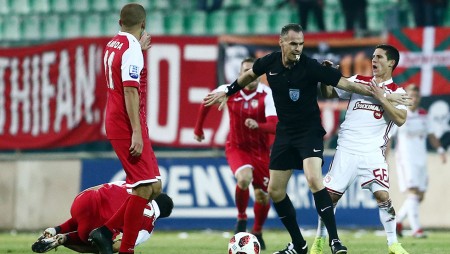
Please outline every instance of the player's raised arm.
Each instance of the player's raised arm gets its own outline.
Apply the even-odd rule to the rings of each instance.
[[[349,92],[356,93],[367,96],[372,96],[370,89],[365,85],[352,82],[348,80],[344,77],[341,77],[336,87]]]
[[[217,92],[213,93],[209,93],[204,99],[204,105],[206,106],[210,106],[216,103],[220,102],[219,110],[223,110],[222,109],[226,103],[226,99],[223,99],[237,92],[243,88],[248,84],[253,81],[257,79],[258,76],[254,73],[252,69],[250,69],[244,73],[237,79],[231,84],[226,87],[224,91]]]

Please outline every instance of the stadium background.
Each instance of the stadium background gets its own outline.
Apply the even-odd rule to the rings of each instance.
[[[106,88],[103,83],[102,51],[109,38],[118,31],[118,12],[127,0],[1,0],[0,8],[0,98],[0,230],[35,230],[59,223],[68,217],[71,202],[79,191],[88,187],[124,177],[120,165],[104,136],[103,122]],[[164,191],[173,197],[176,206],[172,218],[162,221],[157,227],[168,229],[231,229],[236,218],[233,199],[234,181],[223,155],[223,145],[228,131],[226,111],[212,115],[205,127],[206,141],[199,145],[193,140],[193,130],[197,110],[204,95],[219,84],[229,82],[236,77],[240,60],[249,55],[258,57],[277,48],[279,30],[284,24],[298,21],[296,9],[288,4],[280,7],[278,0],[224,0],[221,9],[211,12],[196,10],[196,1],[182,0],[140,0],[148,12],[147,29],[152,35],[153,47],[145,57],[149,67],[148,125],[163,175]],[[446,10],[446,18],[443,27],[414,28],[413,18],[407,2],[402,0],[368,0],[368,31],[344,31],[344,21],[338,0],[326,0],[324,10],[327,32],[319,32],[313,18],[309,20],[309,31],[305,33],[305,53],[319,59],[330,59],[340,64],[344,74],[348,76],[354,73],[370,73],[370,58],[374,46],[386,41],[400,48],[403,60],[395,72],[397,82],[403,85],[414,82],[422,87],[423,106],[435,115],[434,120],[449,126],[450,82],[450,5]],[[445,187],[450,175],[448,163],[443,167],[434,151],[429,154],[430,189],[422,206],[422,220],[425,228],[450,228],[450,215],[433,216],[437,207],[447,206],[440,197],[450,197],[450,190]],[[337,214],[338,223],[343,227],[379,227],[376,205],[368,192],[361,191],[355,183],[346,195]],[[288,187],[302,225],[313,228],[316,223],[316,214],[306,181],[301,172],[296,172]],[[320,101],[323,122],[327,131],[326,142],[327,149],[323,171],[326,171],[334,152],[337,128],[347,104],[339,101]],[[395,205],[399,205],[403,199],[397,188],[395,164],[391,163],[391,188]],[[268,228],[282,228],[272,209],[267,224]]]

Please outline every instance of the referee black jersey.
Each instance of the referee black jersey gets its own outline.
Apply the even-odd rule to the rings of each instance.
[[[283,66],[282,61],[282,55],[281,51],[276,51],[256,60],[252,68],[254,73],[259,76],[266,73],[268,82],[272,90],[273,97],[279,121],[279,127],[289,130],[293,129],[297,130],[301,129],[322,128],[320,116],[320,112],[317,101],[317,83],[322,82],[326,84],[336,86],[342,74],[337,69],[323,66],[314,59],[302,54],[299,61],[290,69]]]

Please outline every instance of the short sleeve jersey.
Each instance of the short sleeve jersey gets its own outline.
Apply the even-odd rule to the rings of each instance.
[[[230,117],[230,131],[228,136],[227,143],[234,147],[237,147],[249,151],[250,154],[255,154],[255,155],[268,153],[270,148],[268,133],[257,130],[252,130],[245,126],[245,120],[250,117],[260,123],[266,122],[266,117],[271,116],[276,116],[276,112],[272,95],[271,89],[267,86],[263,84],[258,84],[257,89],[249,93],[244,90],[239,91],[228,98],[227,105]],[[225,90],[226,84],[217,88],[216,90],[223,91]]]
[[[350,153],[359,155],[376,154],[383,155],[388,141],[394,131],[397,127],[392,120],[388,118],[379,102],[372,97],[349,92],[336,88],[335,89],[341,99],[350,99],[344,121],[341,125],[338,135],[338,145],[337,149],[341,149]],[[405,93],[404,89],[401,88],[390,79],[378,85],[380,86],[385,85],[385,93]],[[366,85],[370,84],[373,77],[355,75],[347,80]],[[406,106],[399,104],[396,108],[406,110]]]
[[[406,122],[402,126],[398,128],[396,135],[396,155],[397,159],[410,163],[417,164],[421,166],[425,165],[427,161],[427,156],[426,139],[428,135],[432,133],[427,120],[427,111],[421,107],[416,110],[412,111],[408,109]]]
[[[282,55],[279,50],[256,60],[252,68],[254,73],[259,76],[266,73],[268,82],[271,88],[279,122],[278,126],[286,129],[293,130],[317,128],[323,129],[321,124],[320,113],[317,101],[317,83],[322,82],[329,85],[336,86],[341,76],[340,72],[333,68],[323,66],[313,59],[302,53],[299,61],[289,69],[282,64]]]
[[[146,79],[146,73],[142,74],[144,66],[144,60],[140,45],[137,39],[131,34],[123,32],[119,32],[116,36],[111,39],[106,46],[104,52],[104,66],[106,81],[108,88],[108,94],[106,110],[105,124],[106,132],[108,139],[130,139],[132,134],[132,129],[125,104],[124,87],[136,87],[139,92],[139,112],[143,138],[148,138],[148,131],[146,123],[145,104],[146,81],[141,82],[141,76]]]

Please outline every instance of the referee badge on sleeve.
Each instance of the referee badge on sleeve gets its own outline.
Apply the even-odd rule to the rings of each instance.
[[[297,101],[299,98],[300,94],[300,90],[298,89],[289,89],[289,95],[292,101]]]

